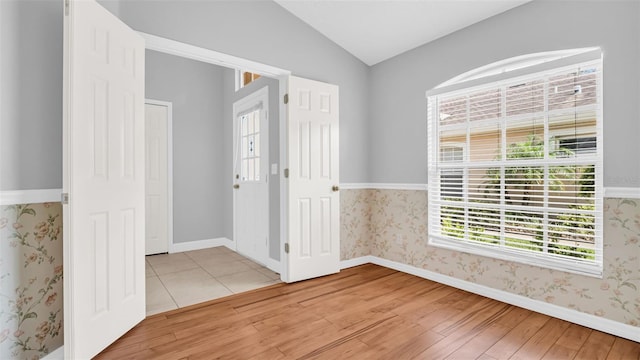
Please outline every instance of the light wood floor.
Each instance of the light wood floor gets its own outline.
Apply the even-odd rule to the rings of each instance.
[[[312,359],[442,359],[640,359],[640,344],[406,274],[369,264],[342,271],[338,274],[293,284],[278,284],[149,317],[99,355],[98,359]]]

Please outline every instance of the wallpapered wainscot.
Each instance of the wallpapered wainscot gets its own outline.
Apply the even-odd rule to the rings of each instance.
[[[427,192],[418,190],[366,190],[345,190],[341,192],[342,224],[341,239],[343,260],[370,255],[398,262],[546,302],[627,324],[640,327],[640,200],[611,198],[605,199],[604,256],[604,277],[600,279],[459,252],[429,246],[427,239]]]
[[[4,206],[0,206],[0,358],[29,359],[39,359],[62,345],[63,341],[62,324],[63,317],[62,280],[63,267],[62,250],[62,208],[60,203],[45,203]]]

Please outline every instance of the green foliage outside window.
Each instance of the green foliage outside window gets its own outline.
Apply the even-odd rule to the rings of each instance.
[[[594,166],[560,165],[562,166],[549,166],[547,179],[549,191],[564,191],[567,184],[579,178],[575,186],[579,186],[578,202],[567,207],[578,212],[561,214],[548,221],[547,246],[549,253],[587,259],[594,259],[595,250],[577,246],[577,242],[587,242],[594,238],[595,218],[593,214],[583,214],[578,211],[593,211],[595,207],[593,200]],[[525,212],[509,210],[504,213],[505,245],[509,247],[537,251],[541,251],[544,243],[542,225],[542,213],[535,212],[539,205],[536,195],[544,185],[545,177],[544,166],[504,166],[505,201],[507,205],[532,206],[532,212]],[[467,210],[468,228],[468,240],[493,244],[500,244],[500,210],[474,208]],[[463,207],[443,206],[441,210],[441,222],[443,235],[461,239],[465,239],[464,209]],[[544,159],[544,141],[539,139],[535,135],[531,135],[525,141],[509,144],[506,153],[507,159]],[[486,181],[481,185],[486,198],[495,198],[501,193],[501,168],[489,168],[484,175]],[[566,157],[573,156],[573,151],[563,148],[549,152],[551,157]],[[481,204],[483,200],[475,200]],[[565,229],[572,228],[570,232]],[[572,241],[576,246],[571,245]]]

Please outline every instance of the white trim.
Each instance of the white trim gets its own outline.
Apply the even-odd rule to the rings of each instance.
[[[223,53],[161,37],[138,31],[138,34],[144,38],[146,49],[165,53],[195,60],[233,69],[244,70],[270,77],[276,77],[286,75],[291,75],[290,71]]]
[[[279,274],[281,274],[281,262],[270,257],[268,257],[265,266],[271,270]]]
[[[436,89],[441,88],[460,83],[485,77],[503,73],[544,63],[561,59],[567,57],[592,52],[600,49],[596,47],[583,48],[563,50],[542,52],[530,54],[522,55],[502,60],[471,70],[455,77],[437,86]]]
[[[174,228],[173,217],[173,116],[172,118],[173,110],[172,102],[150,99],[145,99],[145,104],[147,104],[167,107],[168,118],[167,119],[167,195],[167,241],[168,245],[167,249],[170,249],[173,242],[173,226]]]
[[[41,360],[64,360],[64,345],[63,345],[41,358]]]
[[[455,77],[437,86],[436,88],[426,91],[425,97],[429,97],[439,95],[445,93],[451,93],[459,90],[480,87],[484,85],[502,81],[509,79],[513,79],[568,66],[572,66],[576,64],[601,59],[602,57],[602,51],[599,47],[592,48],[578,49],[586,51],[584,52],[533,65],[518,68],[508,71],[482,77],[478,77],[472,76],[472,79],[466,80]],[[464,78],[468,76],[467,74],[483,71],[486,67],[481,67],[460,75]],[[487,65],[487,67],[493,67],[500,63],[511,61],[517,58],[511,58],[492,64]],[[539,54],[530,54],[534,56]]]
[[[617,198],[636,199],[640,199],[640,187],[606,187],[604,190],[604,198]]]
[[[169,248],[169,253],[176,253],[204,249],[213,247],[224,246],[234,251],[235,251],[234,245],[233,241],[227,238],[222,237],[220,238],[199,240],[177,243],[172,244]]]
[[[340,188],[344,190],[369,189],[384,190],[420,190],[427,191],[427,184],[406,184],[384,183],[340,183]]]
[[[4,206],[8,205],[27,204],[33,204],[49,202],[61,202],[62,189],[38,189],[34,190],[26,190],[4,191],[0,191],[0,205]]]
[[[381,190],[421,190],[428,191],[428,184],[404,184],[382,183],[344,183],[339,185],[342,190],[380,189]],[[617,198],[636,199],[640,199],[640,187],[604,187],[604,198]]]
[[[342,270],[353,267],[363,265],[369,263],[373,263],[375,257],[370,255],[366,255],[368,256],[364,256],[346,260],[342,260],[340,263],[340,269]]]
[[[287,128],[288,109],[284,101],[284,96],[288,93],[289,83],[289,75],[278,76],[279,86],[278,102],[279,106],[279,162],[280,166],[279,170],[280,188],[280,242],[279,247],[280,249],[281,269],[280,273],[282,282],[288,282],[289,278],[289,266],[288,255],[285,251],[285,244],[288,243],[289,236],[288,231],[288,196],[289,184],[288,180],[284,175],[285,169],[288,169],[288,165]]]
[[[341,262],[342,268],[363,264],[367,262],[413,275],[480,295],[509,304],[557,318],[634,341],[640,342],[640,328],[612,320],[585,313],[572,309],[548,303],[512,293],[441,274],[409,265],[373,256],[366,256]]]

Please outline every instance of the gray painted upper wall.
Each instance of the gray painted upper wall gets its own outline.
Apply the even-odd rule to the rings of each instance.
[[[225,187],[225,178],[231,177],[230,171],[226,169],[226,163],[224,147],[228,135],[224,133],[224,125],[223,68],[210,64],[152,51],[146,51],[145,88],[146,98],[171,102],[173,106],[173,186],[174,243],[219,238],[225,236],[225,213],[230,210],[224,207],[225,194],[230,188]]]
[[[369,182],[368,149],[369,67],[334,43],[272,1],[155,1],[125,0],[117,8],[121,19],[136,30],[210,49],[289,70],[295,75],[338,85],[340,89],[340,182]]]
[[[604,54],[604,148],[605,162],[604,185],[612,187],[640,187],[640,100],[640,2],[594,1],[574,2],[533,1],[371,67],[371,96],[370,101],[371,125],[370,154],[371,182],[390,183],[427,183],[426,101],[424,92],[459,74],[496,61],[524,54],[563,49],[600,46]]]
[[[0,5],[0,185],[0,190],[17,190],[62,188],[62,101],[63,1],[11,1],[1,0]]]
[[[604,79],[605,143],[605,186],[640,186],[640,144],[636,141],[640,136],[640,104],[639,47],[640,5],[637,1],[621,2],[611,1],[567,2],[535,1],[504,13],[369,68],[333,43],[271,1],[204,2],[126,0],[122,2],[100,1],[136,29],[291,70],[296,75],[337,84],[341,89],[341,182],[375,182],[426,183],[426,110],[425,91],[458,74],[501,59],[533,52],[588,46],[602,46],[605,57]],[[1,0],[0,5],[1,26],[0,78],[0,190],[60,188],[62,183],[62,0],[17,1]]]
[[[291,70],[296,75],[339,85],[341,89],[341,182],[366,182],[369,174],[367,155],[368,145],[368,67],[272,1],[119,1],[105,0],[100,3],[135,29]],[[16,190],[62,188],[62,98],[63,2],[59,0],[0,0],[1,29],[0,78],[0,190]]]

